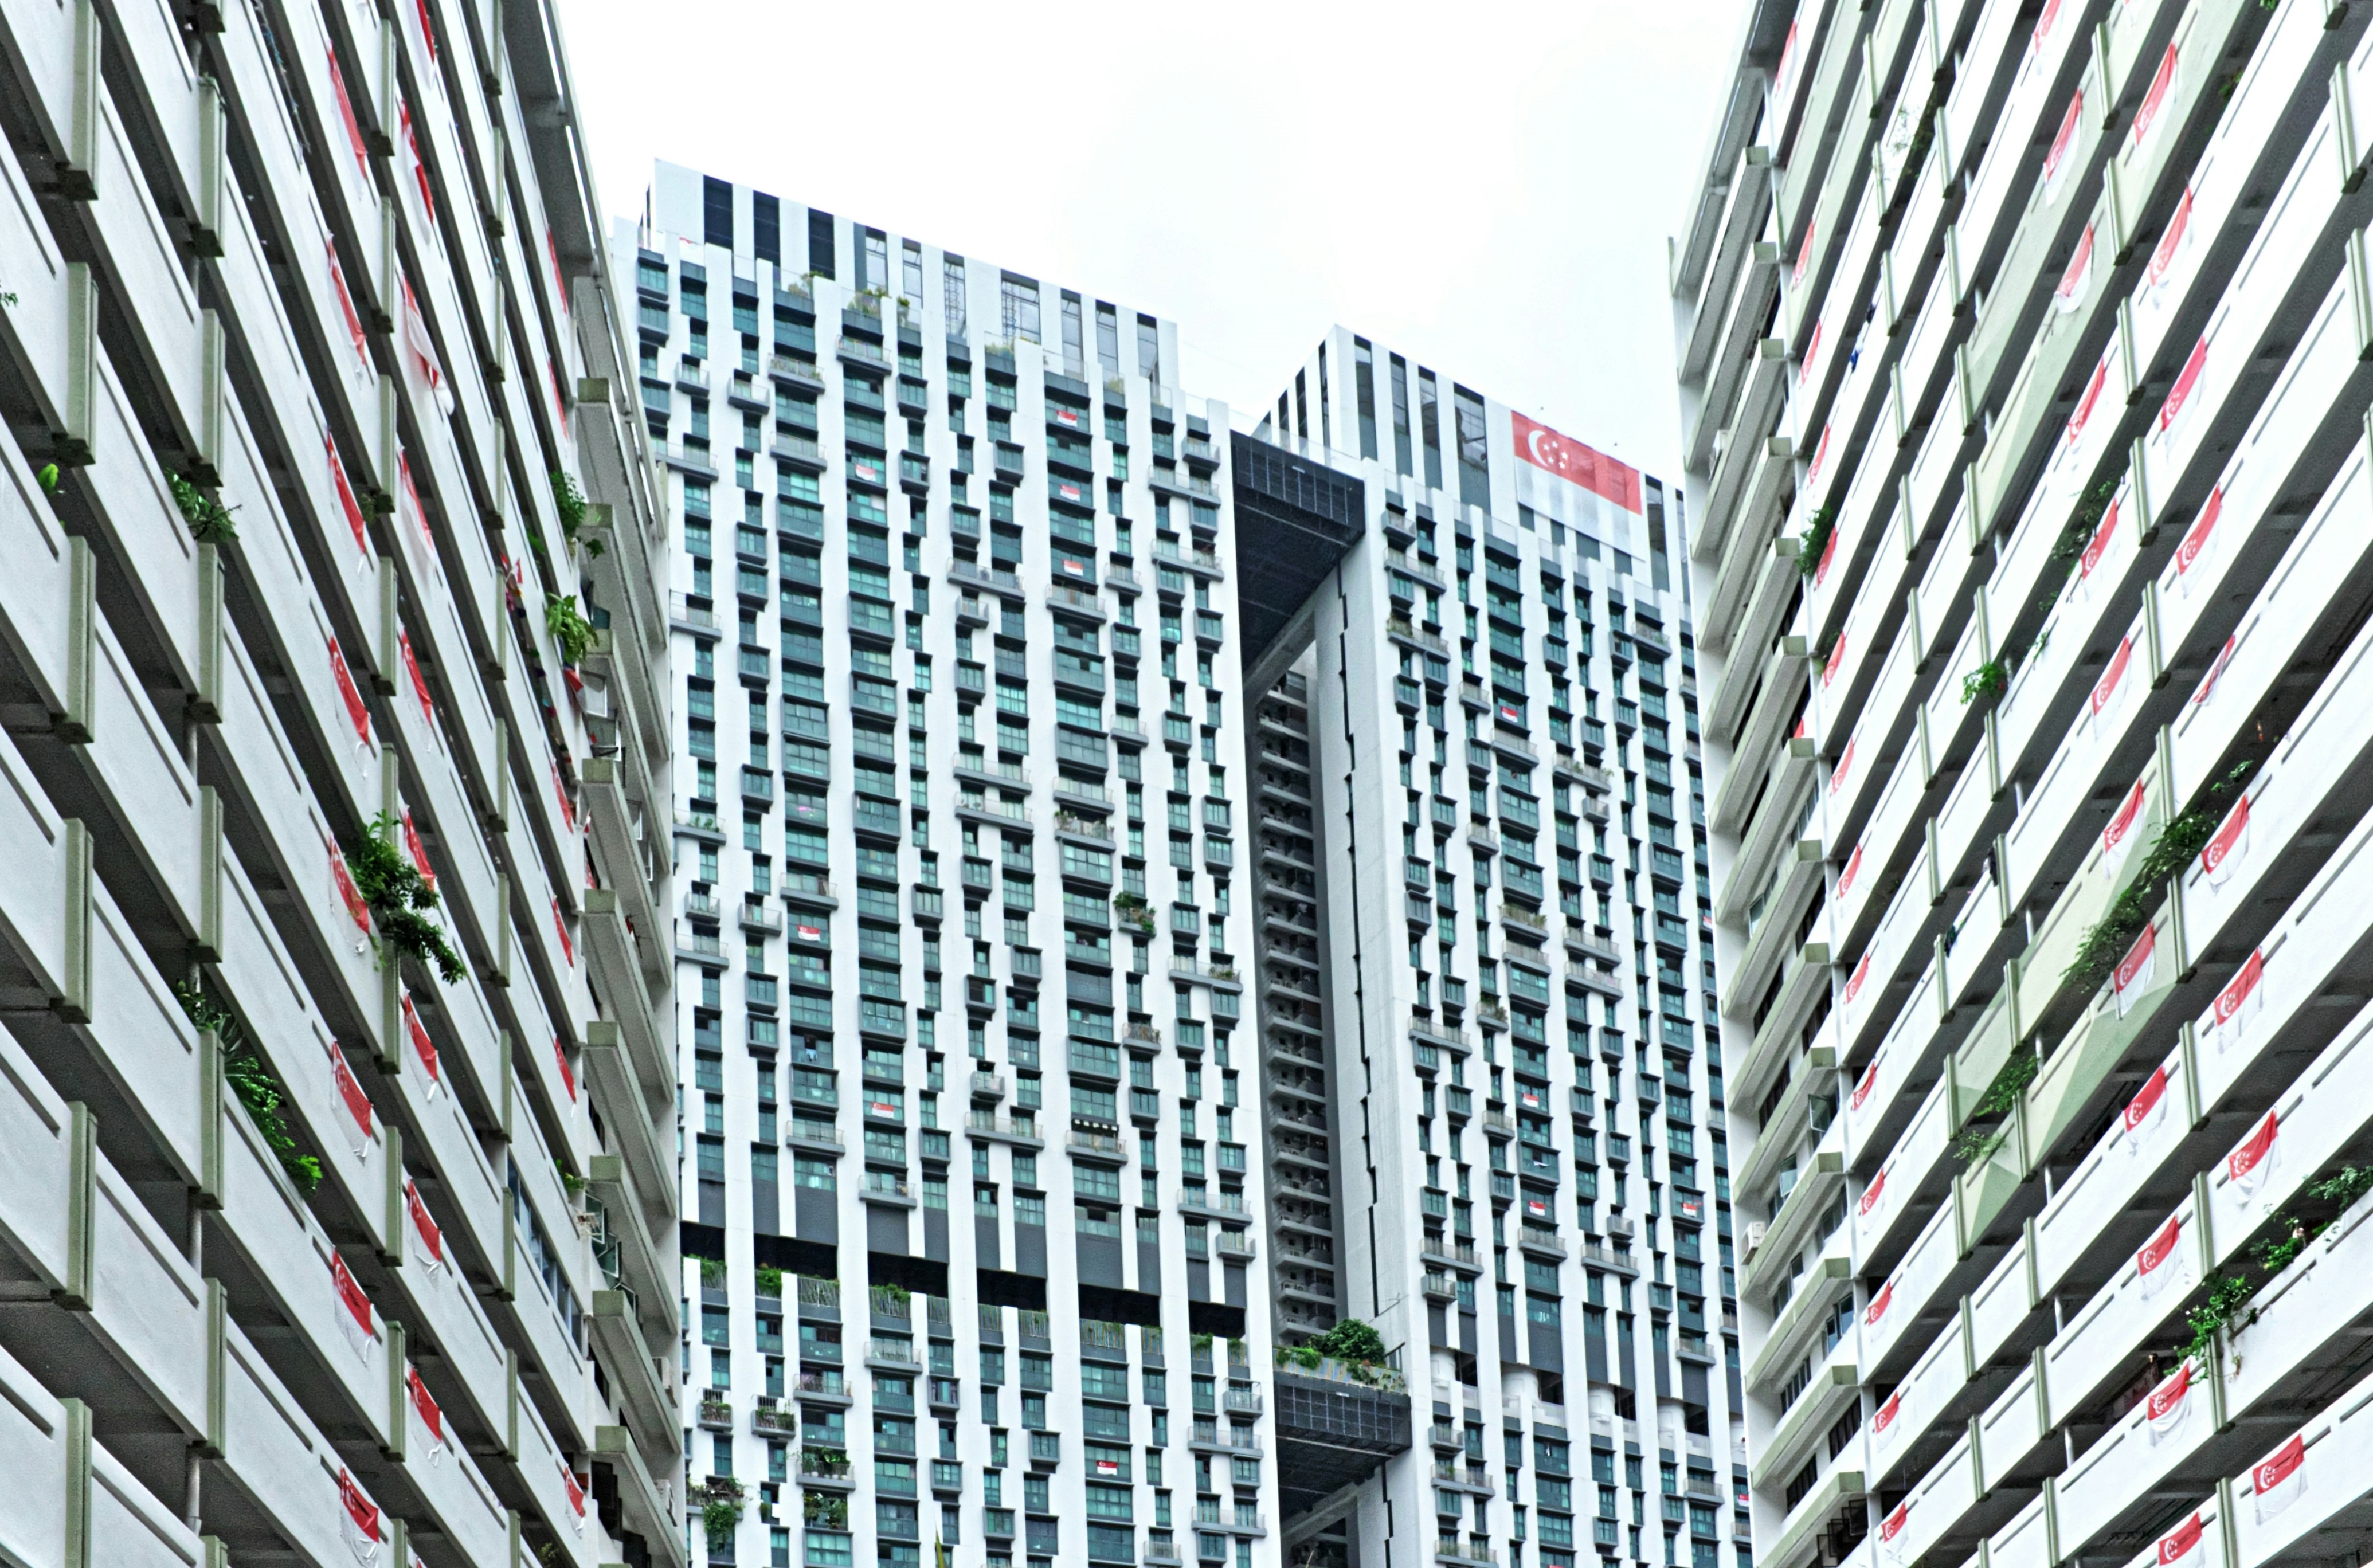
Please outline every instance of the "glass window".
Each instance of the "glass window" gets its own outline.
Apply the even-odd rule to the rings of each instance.
[[[1037,285],[1031,280],[1006,274],[1000,279],[1000,335],[1010,339],[1037,343],[1040,339],[1040,303]]]

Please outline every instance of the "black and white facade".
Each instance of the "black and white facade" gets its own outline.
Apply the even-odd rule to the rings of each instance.
[[[1285,1353],[1347,1316],[1374,1324],[1395,1358],[1385,1385],[1409,1399],[1413,1445],[1362,1479],[1318,1462],[1304,1478],[1286,1431],[1288,1538],[1346,1562],[1718,1564],[1733,1556],[1737,1391],[1723,1059],[1718,1045],[1682,498],[1661,484],[1383,345],[1336,328],[1298,372],[1256,434],[1344,486],[1352,527],[1255,673],[1264,885],[1258,1036],[1268,1108],[1275,1325]],[[1238,473],[1238,524],[1248,539],[1248,484]],[[1308,1375],[1281,1364],[1282,1390]]]
[[[1225,411],[1178,390],[1175,328],[1146,314],[740,185],[660,165],[645,225],[616,233],[613,264],[637,287],[642,417],[666,468],[676,748],[674,956],[679,1012],[687,1479],[696,1499],[746,1497],[752,1506],[692,1542],[714,1562],[1021,1564],[1279,1562],[1268,1389],[1270,1299],[1261,1281],[1258,1057],[1244,1010],[1255,915]]]

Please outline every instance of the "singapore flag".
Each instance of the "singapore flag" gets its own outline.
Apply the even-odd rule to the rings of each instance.
[[[2111,980],[2119,1017],[2126,1016],[2142,993],[2149,988],[2155,966],[2156,925],[2146,925],[2113,971]]]
[[[2188,259],[2195,247],[2192,222],[2192,191],[2187,186],[2145,269],[2141,290],[2143,309],[2155,316],[2173,308],[2177,297],[2172,278],[2180,263]]]
[[[2268,1179],[2276,1163],[2279,1125],[2277,1112],[2270,1109],[2262,1122],[2241,1145],[2229,1153],[2226,1164],[2229,1183],[2241,1193],[2246,1206],[2268,1189]]]
[[[2130,635],[2122,638],[2110,659],[2106,669],[2091,692],[2088,701],[2087,717],[2097,732],[2105,733],[2121,713],[2127,695],[2127,676],[2132,662],[2133,640]]]
[[[1882,1553],[1888,1562],[1900,1563],[1904,1560],[1909,1542],[1906,1537],[1909,1504],[1907,1499],[1887,1515],[1880,1527]]]
[[[1873,1417],[1873,1434],[1883,1444],[1890,1444],[1900,1435],[1900,1415],[1902,1392],[1899,1389],[1888,1397]]]
[[[2294,1503],[2304,1490],[2304,1434],[2296,1434],[2274,1453],[2251,1468],[2250,1481],[2257,1519],[2261,1524]]]
[[[2224,492],[2221,486],[2214,491],[2196,520],[2180,542],[2176,554],[2179,589],[2185,598],[2191,597],[2195,583],[2205,579],[2205,565],[2212,559],[2218,538],[2215,532],[2223,507]]]
[[[1642,480],[1638,471],[1512,409],[1510,415],[1514,450],[1524,464],[1517,471],[1517,500],[1567,526],[1581,528],[1621,548],[1632,542],[1633,520],[1645,516]]]
[[[2159,1539],[2157,1546],[2156,1558],[2157,1568],[2177,1568],[2199,1547],[2204,1536],[2203,1520],[2195,1512],[2183,1525]]]
[[[2198,341],[2178,375],[2157,418],[2154,435],[2162,451],[2171,451],[2189,425],[2191,413],[2198,401],[2197,395],[2209,347],[2208,338],[2204,333]]]
[[[2145,782],[2138,779],[2103,829],[2101,838],[2103,875],[2113,877],[2136,837],[2135,829],[2142,820],[2145,801]]]
[[[2192,1387],[2192,1363],[2187,1359],[2175,1372],[2153,1389],[2145,1401],[2145,1419],[2154,1444],[2162,1441],[2182,1424],[2190,1410],[2189,1395]]]
[[[2204,873],[2212,886],[2221,888],[2232,877],[2234,863],[2246,854],[2249,843],[2250,797],[2244,793],[2237,802],[2200,855]]]
[[[2145,1299],[2152,1299],[2162,1293],[2170,1284],[2181,1284],[2188,1276],[2180,1253],[2181,1216],[2176,1213],[2136,1254],[2138,1285]]]
[[[2244,1041],[2264,1006],[2263,953],[2255,949],[2215,998],[2197,1031],[2214,1039],[2216,1051],[2220,1056]]]
[[[366,1568],[376,1562],[384,1535],[384,1524],[380,1510],[366,1497],[348,1474],[342,1470],[338,1481],[342,1506],[341,1535],[358,1564]]]
[[[2130,1153],[2137,1155],[2165,1120],[2168,1081],[2165,1066],[2161,1066],[2145,1081],[2121,1115],[2120,1132]]]

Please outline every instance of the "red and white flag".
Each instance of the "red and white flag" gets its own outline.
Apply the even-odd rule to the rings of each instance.
[[[2061,12],[2063,0],[2045,0],[2033,29],[2028,53],[2029,61],[2042,53]]]
[[[1825,586],[1827,577],[1836,556],[1841,537],[1840,532],[1832,528],[1824,546],[1814,574],[1814,585],[1817,592]]]
[[[560,1468],[565,1492],[572,1512],[571,1523],[574,1532],[579,1536],[583,1535],[587,1510],[586,1488],[578,1480],[575,1474],[565,1463]]]
[[[2061,442],[2054,449],[2050,477],[2052,494],[2061,504],[2072,503],[2083,487],[2086,475],[2079,451],[2086,428],[2102,396],[2117,345],[2113,342],[2097,367],[2067,418]]]
[[[2250,796],[2244,792],[2238,800],[2201,854],[2202,871],[2212,886],[2221,888],[2230,880],[2236,863],[2246,856],[2249,846]]]
[[[1798,377],[1800,386],[1808,380],[1812,372],[1823,337],[1826,325],[1826,322],[1817,322],[1799,363]]]
[[[333,1251],[329,1262],[333,1292],[333,1316],[340,1332],[360,1360],[368,1363],[371,1346],[377,1338],[373,1309],[367,1293],[356,1280],[341,1257]]]
[[[2073,596],[2079,602],[2089,602],[2097,586],[2096,570],[2102,565],[2116,536],[2123,497],[2122,494],[2110,502],[2080,556],[2079,568]],[[2099,581],[2107,582],[2108,579],[2105,573]]]
[[[1879,1065],[1883,1053],[1873,1058],[1859,1079],[1851,1095],[1851,1109],[1858,1111],[1863,1107],[1875,1087]]]
[[[408,167],[420,200],[421,208],[428,228],[433,228],[436,221],[434,195],[430,177],[421,153],[409,100],[402,102],[400,118]]]
[[[435,711],[433,698],[413,648],[407,629],[399,633],[400,647],[408,677],[420,707],[425,723],[432,736],[436,733]]]
[[[2073,156],[2080,131],[2084,103],[2084,93],[2080,88],[2073,96],[2046,154],[2042,170],[2042,206],[2049,207],[2056,205],[2075,160]]]
[[[439,1273],[445,1264],[441,1230],[428,1211],[415,1182],[407,1176],[404,1185],[406,1217],[415,1247],[426,1264],[427,1272]]]
[[[1857,1217],[1868,1217],[1883,1201],[1887,1182],[1888,1167],[1881,1166],[1857,1201]]]
[[[2295,1502],[2304,1490],[2304,1433],[2293,1435],[2285,1444],[2250,1469],[2250,1484],[2258,1523],[2262,1523]]]
[[[2091,293],[2096,250],[2094,227],[2088,224],[2084,230],[2055,290],[2053,301],[2055,310],[2063,314],[2071,313],[2084,307]]]
[[[2136,1254],[2137,1283],[2145,1299],[2156,1298],[2172,1283],[2180,1285],[2189,1277],[2180,1254],[2181,1219],[2180,1214],[2171,1215],[2161,1230],[2149,1239]]]
[[[2133,146],[2138,150],[2147,146],[2159,123],[2177,72],[2178,52],[2176,45],[2170,42],[2135,114],[2133,129]]]
[[[1804,488],[1808,492],[1814,487],[1824,469],[1831,438],[1831,427],[1825,425],[1807,469]]]
[[[1902,1392],[1899,1389],[1888,1397],[1873,1417],[1873,1436],[1883,1444],[1890,1444],[1900,1434],[1900,1417]]]
[[[333,635],[326,639],[327,651],[335,685],[357,738],[357,750],[366,749],[371,745],[370,715],[368,706]]]
[[[2132,663],[2133,641],[2131,635],[2122,638],[2089,696],[2087,715],[2097,732],[2104,732],[2122,712],[2129,690],[2127,677]]]
[[[349,334],[356,363],[349,369],[350,376],[357,387],[367,384],[371,371],[371,359],[366,329],[346,282],[333,243],[327,250],[327,264],[333,289],[338,298]]]
[[[2245,1203],[2251,1201],[2269,1188],[2269,1180],[2276,1163],[2279,1127],[2277,1111],[2270,1109],[2263,1120],[2244,1142],[2229,1153],[2226,1164],[2229,1182],[2242,1196]]]
[[[2101,832],[2101,862],[2103,874],[2113,879],[2126,854],[2135,840],[2144,814],[2145,793],[2144,781],[2138,778]]]
[[[1835,896],[1841,903],[1848,897],[1858,875],[1863,858],[1862,845],[1857,844],[1840,875]]]
[[[368,1499],[347,1472],[341,1470],[338,1483],[342,1503],[340,1521],[341,1536],[359,1565],[368,1568],[377,1562],[385,1533],[381,1511]]]
[[[326,440],[326,455],[333,488],[357,548],[359,564],[368,564],[370,554],[366,515],[353,489],[337,451],[334,436]]]
[[[2125,1017],[2136,1000],[2149,987],[2155,968],[2156,926],[2145,926],[2112,973],[2112,987],[2119,1016]]]
[[[1838,794],[1850,778],[1855,752],[1855,741],[1851,737],[1833,768],[1829,786],[1829,794],[1833,798]]]
[[[2183,1424],[2183,1417],[2192,1412],[2192,1365],[2189,1358],[2160,1382],[2143,1401],[2143,1419],[2150,1429],[2150,1440],[2156,1444]]]
[[[1852,1008],[1868,977],[1872,963],[1872,954],[1866,951],[1850,977],[1841,999],[1841,1007],[1848,1009]]]
[[[1841,665],[1849,641],[1852,628],[1850,624],[1841,629],[1825,661],[1821,686],[1825,692],[1829,687]]]
[[[2171,308],[2176,300],[2172,283],[2180,263],[2188,259],[2194,247],[2192,218],[2192,190],[2187,185],[2146,267],[2141,291],[2143,307],[2157,315]]]
[[[334,1082],[347,1117],[348,1141],[357,1159],[365,1158],[375,1134],[371,1102],[347,1063],[342,1051],[333,1041],[327,1047]]]
[[[1807,222],[1791,274],[1791,291],[1801,288],[1805,284],[1818,232],[1818,219]]]
[[[2166,1112],[2167,1071],[2162,1064],[2145,1082],[2121,1115],[2120,1131],[2130,1153],[2139,1153],[2143,1146],[2164,1122]]]
[[[421,1020],[412,998],[408,993],[403,997],[401,1005],[406,1037],[428,1083],[426,1097],[433,1098],[440,1087],[441,1076],[438,1050]]]
[[[2191,706],[2205,706],[2215,695],[2221,679],[2230,663],[2238,645],[2238,634],[2230,635],[2209,667],[2192,696]]]
[[[2185,1523],[2158,1540],[2156,1550],[2156,1568],[2177,1568],[2199,1547],[2204,1536],[2203,1521],[2195,1512]]]
[[[447,1444],[441,1408],[425,1384],[416,1368],[407,1366],[406,1376],[411,1412],[428,1439],[429,1463],[434,1466],[441,1462]]]
[[[2176,553],[2179,590],[2187,599],[2192,593],[2194,584],[2204,579],[2207,567],[2220,540],[2215,532],[2223,506],[2223,488],[2215,489],[2197,518],[2180,542]]]
[[[1872,1297],[1864,1315],[1866,1327],[1876,1327],[1891,1305],[1892,1283],[1891,1280],[1882,1284],[1878,1292]]]
[[[2162,1441],[2182,1424],[2189,1412],[2192,1373],[2192,1363],[2187,1358],[2174,1373],[2151,1390],[2145,1402],[2145,1418],[2154,1444]]]
[[[2157,417],[2154,434],[2163,451],[2171,450],[2189,426],[2208,351],[2208,337],[2204,333],[2180,369]]]
[[[1901,1562],[1909,1545],[1906,1531],[1908,1521],[1909,1501],[1908,1498],[1885,1517],[1880,1527],[1880,1541],[1882,1555],[1891,1562]]]
[[[2244,1043],[2264,1007],[2263,958],[2262,950],[2255,950],[2217,994],[2203,1022],[2200,1032],[2212,1036],[2219,1056]]]
[[[1784,39],[1782,52],[1772,77],[1771,93],[1774,99],[1784,106],[1794,81],[1798,31],[1797,24],[1792,20]]]
[[[564,1043],[560,1038],[555,1037],[554,1044],[555,1061],[566,1090],[573,1105],[578,1097],[575,1073]]]
[[[415,570],[425,580],[432,575],[437,562],[437,547],[432,528],[417,486],[413,477],[408,452],[399,455],[399,500],[402,515],[399,535],[414,561]]]
[[[1516,500],[1570,527],[1595,526],[1619,538],[1631,529],[1630,519],[1645,515],[1644,485],[1639,471],[1518,412],[1511,411],[1511,439],[1519,462],[1515,473]]]
[[[441,359],[407,276],[402,281],[404,344],[440,412],[449,416],[454,412],[455,399],[441,367]]]
[[[408,855],[424,883],[431,892],[435,891],[436,874],[424,843],[415,825],[411,811],[407,807],[401,815],[401,825]]]
[[[567,965],[573,970],[575,965],[573,941],[568,930],[565,916],[555,897],[550,902],[556,933]]]
[[[565,831],[573,836],[580,830],[575,806],[555,761],[551,764],[551,777]]]
[[[341,851],[333,844],[328,847],[328,860],[334,907],[343,907],[359,933],[357,943],[357,954],[362,950],[371,931],[371,916],[369,907],[354,881]]]
[[[326,51],[326,60],[335,99],[354,158],[366,184],[371,181],[368,147],[333,46]]]

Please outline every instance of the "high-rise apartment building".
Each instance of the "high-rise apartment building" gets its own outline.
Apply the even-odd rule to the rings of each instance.
[[[751,1504],[694,1541],[713,1562],[983,1563],[1278,1563],[1261,1217],[1258,1052],[1243,1024],[1256,912],[1249,837],[1258,807],[1247,766],[1226,411],[1178,391],[1175,329],[1149,315],[740,185],[660,165],[646,225],[618,232],[614,263],[637,287],[642,414],[666,464],[677,744],[674,940],[684,1101],[687,1459],[694,1496]]]
[[[2046,1568],[2072,1562],[2249,1568],[2365,1549],[2367,1068],[2354,1048],[2366,1028],[2366,620],[2373,601],[2367,191],[2355,99],[2368,88],[2366,10],[2299,0],[1943,0],[1854,6],[1753,6],[1693,213],[1671,253],[1704,708],[1724,1041],[1732,1073],[1746,1410],[1758,1562]]]
[[[1322,1421],[1282,1430],[1287,1541],[1315,1562],[1719,1564],[1731,1548],[1736,1397],[1722,1057],[1717,1047],[1690,611],[1684,588],[1680,497],[1654,480],[1382,345],[1336,328],[1304,364],[1256,434],[1345,488],[1349,524],[1329,549],[1303,546],[1300,607],[1252,665],[1260,817],[1259,1049],[1266,1104],[1280,1427],[1290,1395],[1328,1380],[1407,1394],[1403,1449],[1371,1441],[1367,1475]],[[1321,1354],[1342,1318],[1372,1324],[1393,1362],[1381,1371]],[[1239,543],[1262,535],[1242,458],[1235,474]]]
[[[221,1564],[683,1564],[673,1349],[678,1319],[666,839],[672,765],[656,482],[630,387],[556,16],[544,4],[254,4],[136,8],[72,0],[0,10],[0,1555],[43,1568]]]

